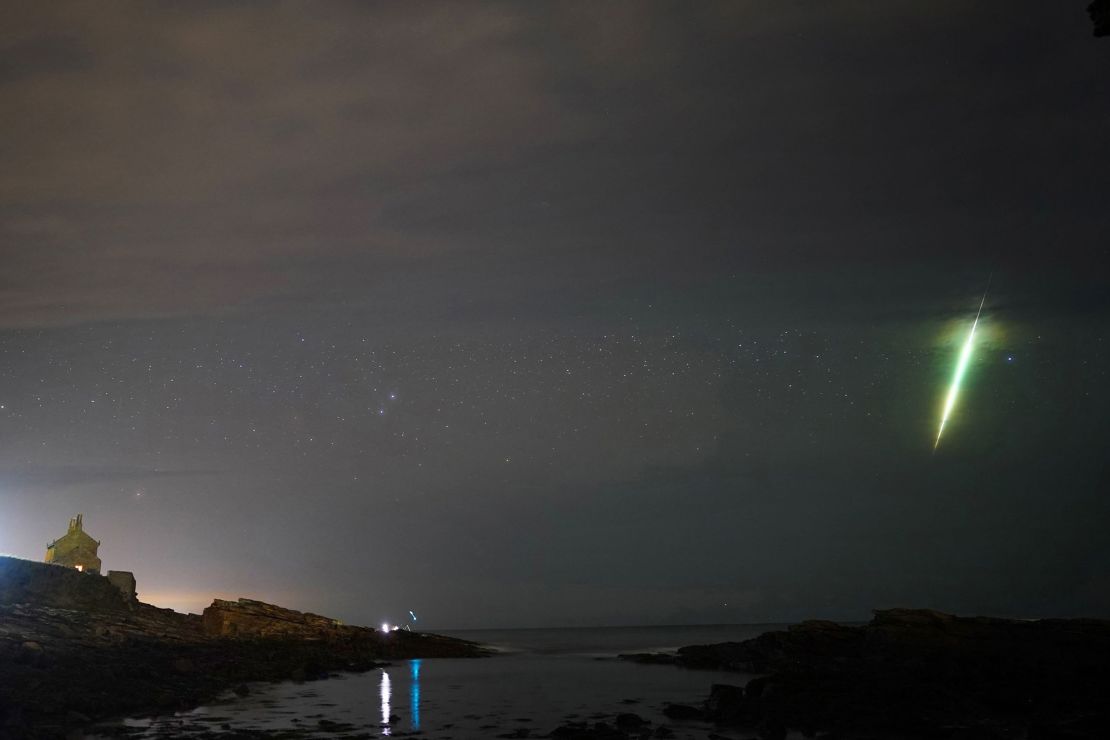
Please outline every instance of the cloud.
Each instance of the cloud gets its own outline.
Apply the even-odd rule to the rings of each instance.
[[[371,302],[377,312],[389,307],[396,291],[453,315],[440,284],[476,295],[534,295],[542,282],[556,295],[581,286],[581,275],[618,274],[630,286],[650,275],[834,267],[872,271],[907,254],[938,256],[979,271],[1006,245],[1006,260],[1039,273],[1047,238],[1061,244],[1053,256],[1097,253],[1083,226],[1095,219],[1100,199],[1081,176],[1098,157],[1102,102],[1060,82],[1061,70],[1086,65],[1082,49],[1020,55],[1029,78],[1018,91],[1000,81],[991,64],[1016,62],[968,32],[986,16],[961,4],[908,2],[873,4],[750,3],[558,5],[519,4],[305,5],[53,3],[21,6],[0,31],[5,108],[0,146],[0,317],[4,326],[38,326],[179,315],[218,315],[296,301]],[[1020,36],[1051,12],[1014,13]],[[1035,217],[1051,189],[1058,219]],[[1029,85],[1046,105],[1014,107]],[[1036,131],[1045,156],[1029,160],[1029,131]],[[603,281],[591,289],[609,293],[622,286]],[[950,62],[935,65],[937,43]]]
[[[0,48],[0,86],[28,79],[86,71],[92,66],[93,56],[80,40],[72,36],[59,35],[47,33],[43,35],[20,40]]]
[[[305,262],[414,258],[447,248],[380,224],[382,214],[415,197],[434,197],[426,183],[466,166],[495,164],[578,131],[574,115],[543,85],[540,59],[515,41],[526,20],[513,6],[438,6],[416,13],[388,8],[368,16],[357,6],[332,6],[328,11],[213,5],[201,11],[159,5],[141,14],[65,4],[25,9],[5,33],[4,58],[20,75],[8,78],[4,95],[18,115],[5,119],[4,170],[0,177],[0,227],[6,276],[0,308],[9,326],[221,310],[297,289]]]

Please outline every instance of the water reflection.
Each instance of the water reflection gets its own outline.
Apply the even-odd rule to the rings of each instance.
[[[420,729],[420,672],[422,660],[418,659],[410,660],[411,675],[410,694],[410,711],[411,727],[415,731]]]
[[[391,729],[389,726],[391,711],[391,697],[392,693],[390,675],[383,669],[380,684],[381,713],[382,735],[387,736],[391,735]]]

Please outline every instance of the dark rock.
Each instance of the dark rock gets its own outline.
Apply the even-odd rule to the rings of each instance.
[[[736,686],[723,684],[716,684],[711,687],[710,695],[705,704],[705,714],[708,719],[716,722],[728,724],[743,724],[753,719],[752,710],[752,701],[746,697],[744,688]]]
[[[760,723],[758,730],[758,735],[761,740],[785,740],[787,733],[787,729],[784,723],[774,719],[766,719]]]
[[[354,725],[334,721],[326,719],[319,719],[317,724],[321,730],[334,733],[337,732],[348,732],[356,729]]]
[[[94,609],[98,611],[117,612],[131,611],[132,605],[106,577],[58,565],[0,556],[0,604],[31,603],[42,606],[66,609]]]
[[[762,696],[770,678],[766,676],[762,676],[751,680],[744,686],[744,693],[746,697],[753,699],[758,699]]]
[[[774,739],[795,727],[808,736],[831,732],[843,737],[1029,737],[1082,737],[1092,723],[1103,733],[1110,722],[1105,700],[1110,691],[1110,621],[1082,619],[1033,621],[959,617],[928,610],[878,610],[870,624],[854,626],[821,621],[806,622],[740,643],[683,648],[678,652],[680,664],[739,668],[769,673],[748,682],[745,688],[714,686],[706,703],[706,716],[719,723],[757,729],[761,737]]]
[[[243,639],[206,633],[203,618],[124,599],[118,589],[102,577],[67,568],[0,556],[0,737],[56,737],[62,732],[57,723],[71,711],[98,721],[120,716],[184,709],[213,699],[233,686],[244,690],[246,682],[322,678],[336,671],[364,671],[381,666],[384,658],[455,657],[486,655],[477,645],[456,639],[403,631],[383,635],[373,629],[331,624],[327,637],[316,629],[324,618],[249,601],[243,609],[259,620],[283,618],[300,626],[285,631],[260,628]],[[227,602],[216,611],[237,615],[240,602]]]
[[[671,719],[682,720],[703,719],[705,715],[702,710],[692,706],[680,704],[666,704],[663,710],[664,715]]]
[[[1099,37],[1110,35],[1110,0],[1094,0],[1087,8],[1088,13],[1094,25],[1094,36]]]
[[[633,713],[621,713],[616,716],[615,723],[618,728],[625,731],[636,730],[646,725],[650,724],[650,722]]]
[[[674,663],[683,667],[700,669],[717,670],[734,670],[758,672],[759,667],[753,668],[748,661],[752,659],[752,654],[743,647],[747,643],[739,643],[732,642],[712,645],[697,645],[680,648],[674,658]]]
[[[177,658],[172,663],[173,670],[179,673],[191,673],[195,671],[195,665],[192,660],[185,658]]]

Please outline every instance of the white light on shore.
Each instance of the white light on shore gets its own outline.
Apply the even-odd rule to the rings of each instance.
[[[387,633],[391,631],[390,629],[390,625],[387,623],[382,622],[381,626],[381,630],[383,633]]]

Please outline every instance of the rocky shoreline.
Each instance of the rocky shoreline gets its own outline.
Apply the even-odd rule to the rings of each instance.
[[[743,642],[684,647],[674,654],[627,655],[622,658],[639,662],[763,674],[742,686],[715,685],[702,707],[673,705],[666,710],[670,717],[709,720],[722,726],[750,731],[767,740],[778,740],[794,729],[806,736],[844,740],[870,738],[929,738],[1055,740],[1090,740],[1110,736],[1110,621],[1086,619],[1015,620],[959,617],[929,610],[892,609],[877,612],[867,625],[851,626],[825,621],[808,621]]]
[[[954,740],[1091,740],[1108,736],[1110,714],[1110,621],[1082,619],[1016,620],[959,617],[928,610],[878,610],[871,622],[859,626],[812,620],[741,642],[688,646],[674,653],[620,656],[637,662],[756,675],[740,685],[714,684],[702,705],[668,704],[662,713],[674,723],[710,722],[729,737],[781,740],[790,732],[833,740],[950,738]],[[185,615],[128,599],[105,579],[57,566],[0,557],[0,738],[79,738],[84,731],[126,736],[130,731],[103,722],[129,715],[165,714],[206,703],[231,690],[245,695],[251,682],[313,679],[369,670],[394,659],[487,656],[481,646],[457,639],[402,631],[385,633],[252,600],[216,601],[201,615]],[[523,727],[496,737],[546,737],[576,740],[668,737],[673,730],[626,713],[604,721],[569,722],[541,735]],[[339,737],[374,737],[351,728],[327,726],[277,733],[235,731],[237,737],[309,737],[321,732]]]
[[[61,567],[0,556],[0,737],[53,738],[77,734],[103,720],[134,714],[168,712],[191,708],[231,689],[246,691],[249,681],[314,680],[341,671],[366,671],[394,659],[437,657],[479,657],[488,654],[477,645],[453,638],[403,631],[385,633],[255,601],[217,601],[202,615],[185,615],[127,599],[104,578]]]

